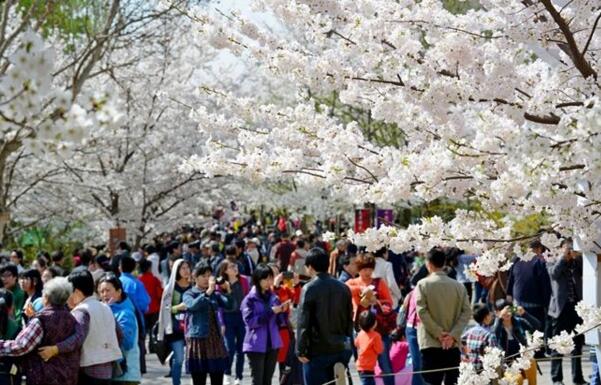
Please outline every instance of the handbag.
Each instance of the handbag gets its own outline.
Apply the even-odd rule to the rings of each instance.
[[[156,323],[151,330],[149,341],[149,352],[156,354],[160,362],[164,365],[166,360],[170,353],[171,349],[167,341],[158,339],[158,335],[159,325],[160,324]]]
[[[374,305],[368,308],[358,305],[358,308],[356,314],[355,324],[356,330],[360,329],[358,325],[358,318],[362,311],[367,310],[371,311],[375,314],[377,322],[376,331],[385,336],[389,335],[392,331],[396,329],[397,325],[397,314],[392,308],[388,309],[384,309],[379,305]],[[376,296],[378,293],[378,288],[380,284],[380,278],[374,278],[372,282],[375,288]]]
[[[376,306],[376,314],[375,312],[377,322],[376,331],[383,335],[389,335],[392,331],[396,329],[397,325],[397,313],[391,309],[387,311],[382,309],[380,306]]]
[[[392,308],[388,309],[383,309],[380,305],[375,305],[377,325],[376,329],[380,334],[385,335],[389,335],[392,331],[396,329],[397,325],[397,314]],[[376,290],[376,294],[378,294],[378,288],[380,287],[381,279],[376,277],[373,281]]]

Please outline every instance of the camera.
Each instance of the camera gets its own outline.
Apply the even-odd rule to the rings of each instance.
[[[225,279],[221,276],[218,277],[217,276],[215,281],[217,285],[223,285],[225,283]]]

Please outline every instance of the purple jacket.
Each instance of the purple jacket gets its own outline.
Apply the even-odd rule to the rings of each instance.
[[[266,301],[261,297],[254,286],[242,302],[241,307],[242,314],[246,329],[246,333],[243,344],[243,352],[253,352],[264,353],[270,350],[282,348],[282,343],[279,332],[279,326],[286,324],[286,313],[275,314],[272,310],[272,307],[280,304],[278,297],[272,292],[269,293],[269,299]],[[271,343],[268,350],[267,345],[268,339],[268,334]]]

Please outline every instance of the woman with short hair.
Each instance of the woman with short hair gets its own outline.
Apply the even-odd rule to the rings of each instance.
[[[355,329],[359,331],[358,324],[358,316],[365,310],[376,312],[390,313],[393,308],[393,301],[387,284],[384,279],[377,278],[373,278],[373,274],[376,264],[375,257],[370,253],[360,253],[355,260],[358,271],[358,277],[348,280],[346,283],[350,290],[352,297],[355,325]],[[392,374],[392,364],[390,360],[389,352],[392,344],[390,337],[390,330],[384,330],[384,326],[379,323],[376,329],[381,335],[384,346],[384,351],[378,357],[378,362],[383,374]],[[383,377],[384,385],[394,385],[394,376],[389,375]]]
[[[73,288],[73,292],[68,300],[68,304],[81,329],[78,333],[64,341],[52,346],[43,347],[38,350],[43,359],[49,359],[58,354],[81,349],[78,385],[111,385],[113,362],[121,359],[122,355],[118,340],[123,333],[118,327],[110,307],[95,298],[95,285],[94,280],[90,272],[86,270],[75,270],[67,277]]]
[[[68,338],[77,331],[77,322],[70,312],[66,305],[72,291],[71,285],[66,278],[60,277],[48,281],[43,290],[42,294],[44,309],[33,317],[26,326],[17,336],[14,340],[8,340],[0,341],[0,356],[22,356],[22,365],[23,371],[27,378],[27,385],[73,385],[77,384],[79,365],[79,351],[77,350],[59,355],[47,361],[43,360],[38,354],[36,347],[41,346],[54,345]]]

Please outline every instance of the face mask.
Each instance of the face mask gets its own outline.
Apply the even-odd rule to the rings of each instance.
[[[259,253],[257,249],[247,250],[248,255],[252,258],[252,259],[255,263],[257,262],[259,257]]]

